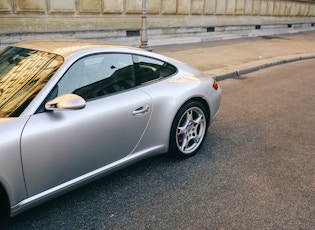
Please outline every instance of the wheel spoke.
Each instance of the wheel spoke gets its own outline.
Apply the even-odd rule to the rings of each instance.
[[[186,150],[188,146],[189,140],[188,142],[187,137],[184,137],[182,143],[180,147],[182,151],[186,151]]]
[[[204,120],[204,119],[203,115],[200,115],[194,120],[193,121],[196,126],[201,124]]]
[[[178,127],[177,131],[177,135],[184,135],[186,130],[186,127]]]
[[[187,120],[188,122],[193,120],[193,113],[192,109],[191,109],[187,111],[186,114]]]

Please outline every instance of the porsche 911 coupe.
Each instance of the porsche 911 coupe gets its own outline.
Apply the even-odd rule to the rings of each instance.
[[[199,150],[206,137],[207,130],[219,112],[221,96],[221,89],[213,78],[188,65],[161,55],[135,48],[82,40],[34,40],[15,44],[0,52],[0,190],[1,212],[8,210],[9,216],[14,216],[34,206],[130,164],[157,154],[169,153],[175,156],[184,158],[192,156]]]

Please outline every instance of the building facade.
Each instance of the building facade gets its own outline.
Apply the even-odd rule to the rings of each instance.
[[[208,40],[219,38],[224,35],[244,36],[268,30],[268,31],[282,32],[315,30],[315,0],[146,0],[148,33],[150,40],[167,40],[172,43],[171,38],[179,42],[187,37],[199,37]],[[85,38],[119,42],[132,45],[140,35],[142,7],[142,0],[0,0],[0,46],[28,39],[53,37],[58,38]]]

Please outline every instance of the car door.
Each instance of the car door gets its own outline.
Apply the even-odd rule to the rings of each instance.
[[[119,160],[131,153],[143,135],[151,114],[151,98],[141,90],[133,87],[118,87],[117,84],[121,84],[121,76],[126,73],[126,69],[130,68],[129,63],[124,65],[116,63],[110,63],[107,76],[91,81],[84,79],[79,82],[63,80],[67,77],[73,77],[67,73],[57,86],[62,90],[57,94],[76,92],[87,100],[86,107],[79,110],[69,110],[38,113],[32,116],[26,125],[21,138],[21,147],[23,166],[26,184],[29,196],[32,196],[56,186],[62,186],[69,181],[92,172],[97,173],[100,168]],[[117,56],[108,58],[113,62],[118,59],[120,63],[124,59]],[[96,64],[89,57],[89,61],[85,63]],[[76,76],[80,76],[85,71],[79,71]],[[97,68],[93,68],[96,72],[91,77],[96,77]],[[128,75],[123,75],[124,80]],[[112,93],[112,88],[117,90]]]

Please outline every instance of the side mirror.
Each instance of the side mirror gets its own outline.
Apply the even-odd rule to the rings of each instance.
[[[86,104],[85,100],[81,97],[75,94],[66,94],[59,96],[47,102],[45,105],[46,110],[52,111],[57,110],[73,110],[82,109],[84,108]]]

